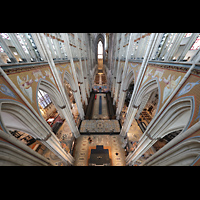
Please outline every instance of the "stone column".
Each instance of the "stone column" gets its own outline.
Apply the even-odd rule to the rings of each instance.
[[[11,62],[16,63],[18,63],[18,61],[17,61],[9,47],[8,47],[6,43],[0,34],[0,43],[3,49],[8,56],[11,61]]]
[[[41,40],[41,43],[44,49],[44,53],[47,58],[48,62],[54,76],[59,89],[63,100],[66,105],[61,108],[63,112],[63,114],[72,132],[76,138],[80,136],[80,134],[78,130],[77,126],[76,126],[71,113],[69,112],[71,111],[70,107],[70,103],[69,103],[67,98],[65,94],[64,88],[59,77],[59,75],[53,60],[51,56],[50,52],[47,48],[47,44],[44,38],[45,37],[44,33],[42,36],[42,33],[36,33],[39,40]]]
[[[44,60],[42,61],[46,61],[47,60],[44,53],[43,54],[43,50],[39,40],[38,39],[35,33],[31,33],[31,35],[33,39],[39,53],[41,58]]]
[[[22,47],[16,35],[14,34],[16,33],[8,33],[8,34],[11,39],[11,43],[14,45],[23,61],[26,62],[31,62],[30,58],[27,56]]]
[[[78,84],[78,81],[76,73],[75,66],[74,64],[72,55],[70,47],[69,42],[68,34],[62,33],[61,32],[61,36],[64,41],[64,44],[66,48],[67,54],[67,55],[70,60],[72,71],[74,78],[76,89],[76,93],[75,91],[74,95],[77,105],[81,120],[85,119],[84,118],[84,111],[82,106],[80,92]]]
[[[34,49],[30,41],[27,33],[21,33],[22,36],[23,34],[23,38],[27,44],[27,47],[29,48],[27,48],[29,52],[30,56],[31,57],[32,57],[34,62],[35,61],[37,60],[37,57]]]
[[[85,102],[85,105],[89,105],[88,104],[86,96],[85,82],[84,79],[83,68],[82,64],[81,55],[80,48],[81,50],[81,45],[79,45],[78,36],[77,32],[76,34],[75,32],[75,44],[77,49],[77,53],[78,55],[79,61],[81,72],[81,77],[82,81],[81,79],[82,82],[80,84],[82,97],[84,102]],[[83,43],[83,41],[80,42]]]
[[[200,33],[193,33],[191,37],[189,39],[187,43],[186,43],[184,48],[181,54],[177,60],[178,61],[182,61],[191,47],[192,45],[195,41],[199,34]]]
[[[51,53],[53,59],[58,58],[58,56],[57,53],[56,55],[51,41],[51,37],[50,39],[49,34],[46,34],[46,39],[49,46],[49,49]]]
[[[129,43],[127,48],[126,57],[125,57],[126,59],[123,72],[122,77],[122,81],[120,90],[119,95],[119,101],[116,113],[117,118],[118,120],[123,106],[124,104],[125,97],[127,88],[123,87],[125,86],[124,84],[126,80],[126,78],[128,67],[128,60],[131,54],[132,50],[132,45],[134,41],[134,38],[132,32],[130,35]]]
[[[88,73],[88,68],[86,60],[87,55],[86,52],[87,52],[86,49],[86,45],[84,44],[85,42],[85,38],[83,32],[81,35],[82,40],[82,44],[83,54],[84,59],[85,73],[87,74],[84,74],[84,80],[86,91],[88,95],[89,98],[90,96],[89,86],[88,83],[89,85],[88,78],[89,80]]]
[[[142,112],[146,105],[152,93],[151,92],[147,94],[143,99],[141,103],[138,111],[136,117],[136,119],[139,119],[140,113]]]
[[[139,104],[135,105],[136,95],[138,92],[138,91],[141,81],[146,69],[148,61],[151,55],[153,49],[155,45],[156,40],[158,36],[158,34],[154,33],[152,33],[150,37],[150,40],[146,51],[145,56],[143,60],[142,65],[141,65],[137,80],[136,84],[135,84],[131,99],[129,105],[127,112],[125,121],[123,126],[122,127],[120,134],[121,136],[125,136],[129,129],[131,125],[136,113],[137,113],[138,106],[140,105],[140,101]]]
[[[58,58],[59,59],[61,60],[62,58],[61,50],[58,39],[57,38],[56,33],[52,33],[53,41],[53,43],[55,47]]]
[[[120,76],[119,71],[120,65],[120,61],[123,49],[124,39],[125,35],[123,32],[121,36],[120,49],[118,57],[118,63],[116,73],[116,80],[115,89],[115,93],[113,101],[113,105],[115,105],[116,102],[118,97],[119,88],[120,80],[119,81]]]

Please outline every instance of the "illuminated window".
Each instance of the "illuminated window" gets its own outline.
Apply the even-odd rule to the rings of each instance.
[[[103,59],[103,43],[100,41],[99,40],[98,47],[98,59]]]
[[[23,49],[26,54],[29,54],[28,49],[27,51],[26,45],[25,45],[23,40],[21,38],[18,32],[17,35],[18,40],[20,43]]]
[[[186,33],[184,37],[186,37],[186,38],[191,36],[193,34],[191,33]]]
[[[43,107],[41,108],[46,108],[51,102],[51,100],[48,94],[45,92],[41,90],[39,90],[38,93],[38,103]]]
[[[195,41],[190,49],[191,50],[198,50],[200,46],[200,34]]]
[[[6,33],[0,33],[3,39],[11,40],[10,39],[10,38],[8,34]]]

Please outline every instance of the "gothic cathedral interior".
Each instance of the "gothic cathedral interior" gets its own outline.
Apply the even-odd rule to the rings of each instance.
[[[200,166],[200,160],[200,33],[0,33],[0,166],[178,166]]]

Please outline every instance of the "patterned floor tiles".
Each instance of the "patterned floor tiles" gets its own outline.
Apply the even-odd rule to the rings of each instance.
[[[109,149],[109,152],[112,163],[111,166],[125,166],[125,152],[121,145],[122,145],[121,138],[121,136],[117,135],[89,135],[92,140],[91,144],[88,139],[89,137],[88,135],[81,135],[76,141],[75,149],[74,150],[75,166],[88,166],[88,161],[91,148],[95,148],[96,145],[104,145],[104,147]]]

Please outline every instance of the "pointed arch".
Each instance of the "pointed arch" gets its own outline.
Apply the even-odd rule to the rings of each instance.
[[[77,66],[76,68],[76,72],[77,78],[79,82],[83,82],[83,78],[81,72],[81,71]]]
[[[71,89],[74,91],[78,90],[76,88],[75,82],[72,76],[70,76],[72,75],[68,73],[70,72],[65,71],[64,78],[70,85]]]
[[[122,77],[123,71],[123,67],[120,67],[119,72],[119,80],[118,78],[117,82],[122,82]]]
[[[105,59],[105,38],[103,33],[101,33],[97,35],[95,42],[95,52],[96,62],[98,59],[98,45],[99,41],[101,41],[103,45],[103,59]]]
[[[144,165],[153,166],[190,166],[194,165],[197,160],[199,159],[200,151],[200,144],[199,146],[200,141],[200,137],[192,137],[188,139],[187,139],[173,147],[167,151],[165,153],[150,161],[146,164]]]
[[[167,146],[171,142],[176,138],[180,136],[181,137],[187,131],[185,131],[188,127],[190,123],[193,116],[194,110],[194,97],[190,96],[192,97],[187,97],[181,98],[171,103],[157,119],[150,129],[144,133],[140,139],[140,141],[137,148],[133,154],[129,156],[131,157],[127,157],[127,163],[133,162],[134,163],[138,158],[152,147],[157,141],[171,133],[175,131],[180,131],[178,135],[166,144]],[[159,151],[161,150],[162,151],[163,146],[162,148],[158,150],[155,154],[159,155]]]
[[[8,130],[10,128],[20,130],[31,135],[32,137],[36,138],[43,139],[49,134],[49,130],[47,130],[35,116],[27,107],[20,103],[16,101],[12,100],[8,100],[4,101],[1,101],[0,106],[0,121],[2,122],[2,126],[5,132],[9,134],[10,134]],[[4,120],[8,117],[14,120]]]
[[[123,90],[127,90],[129,86],[134,79],[134,72],[135,71],[131,70],[124,81]]]
[[[20,130],[21,130],[26,133],[28,129],[30,135],[34,138],[40,139],[43,144],[60,158],[64,160],[64,162],[68,162],[73,163],[73,158],[70,154],[66,154],[66,153],[61,146],[58,139],[57,138],[53,133],[49,125],[44,123],[37,118],[36,117],[27,107],[20,103],[16,101],[12,100],[8,100],[4,101],[0,101],[0,122],[2,122],[2,126],[5,132],[11,135],[8,130],[10,127],[15,128],[15,125],[16,125],[16,129],[18,129],[20,124],[22,126]],[[9,117],[12,116],[12,118],[16,120],[14,121],[18,124],[14,124],[11,120],[6,120],[6,123],[3,119],[2,113],[8,113]]]
[[[152,92],[157,89],[158,89],[159,96],[158,94],[159,102],[157,107],[157,111],[158,111],[160,102],[160,89],[157,77],[153,79],[152,79],[149,81],[144,85],[140,88],[136,96],[137,96],[136,100],[135,101],[135,105],[138,106],[139,106],[142,101],[142,100],[144,97],[146,95],[151,92]]]
[[[36,152],[15,138],[11,135],[9,135],[4,132],[0,130],[0,166],[37,166],[39,165],[44,166],[53,165],[49,160]]]
[[[148,132],[152,138],[162,138],[174,131],[182,130],[180,134],[182,134],[188,127],[192,119],[192,117],[194,113],[194,98],[192,97],[185,97],[177,100],[170,104],[161,115],[154,124]]]
[[[44,79],[40,79],[37,87],[36,96],[37,98],[37,93],[39,89],[40,89],[46,92],[47,94],[48,92],[48,94],[55,104],[56,103],[59,107],[63,107],[65,104],[63,99],[62,98],[60,93],[56,87],[48,81]]]

